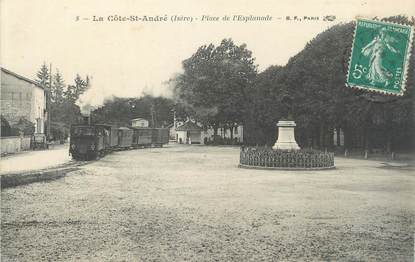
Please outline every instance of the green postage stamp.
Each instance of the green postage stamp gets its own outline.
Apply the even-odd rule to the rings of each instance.
[[[356,25],[355,32],[351,55],[349,63],[349,68],[346,83],[349,87],[354,87],[371,91],[380,92],[386,94],[403,95],[405,90],[406,76],[409,64],[409,58],[411,54],[412,40],[413,30],[411,26],[377,21],[358,19]]]

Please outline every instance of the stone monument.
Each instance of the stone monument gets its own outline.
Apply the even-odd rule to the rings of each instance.
[[[277,123],[278,131],[278,138],[272,149],[277,150],[299,150],[300,148],[295,140],[294,129],[296,125],[294,121],[288,120],[281,120]]]

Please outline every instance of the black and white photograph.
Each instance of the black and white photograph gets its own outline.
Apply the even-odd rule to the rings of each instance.
[[[1,206],[0,261],[356,261],[415,261],[415,59],[414,52],[415,0],[337,0],[257,1],[127,0],[123,1],[75,0],[0,0],[1,157],[0,162]]]

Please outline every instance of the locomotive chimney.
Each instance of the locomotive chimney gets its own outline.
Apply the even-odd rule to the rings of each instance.
[[[82,122],[83,122],[82,124],[86,125],[90,125],[91,123],[91,110],[90,106],[82,106],[81,108]]]
[[[82,116],[83,120],[83,124],[88,125],[90,125],[91,124],[90,115],[83,114]]]

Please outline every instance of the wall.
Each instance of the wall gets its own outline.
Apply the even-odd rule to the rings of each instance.
[[[192,144],[197,143],[202,143],[201,136],[201,132],[199,131],[189,131],[189,137],[190,141]]]
[[[15,124],[23,117],[35,124],[36,131],[44,132],[44,115],[46,103],[44,90],[38,87],[33,84],[1,71],[1,113],[11,125]],[[37,125],[39,121],[40,125],[38,129]]]
[[[176,131],[174,126],[170,128],[169,129],[169,139],[172,140],[176,140]]]
[[[177,143],[180,143],[180,138],[183,144],[185,144],[191,142],[192,144],[196,144],[203,143],[202,137],[201,135],[201,131],[178,131],[176,132],[177,136]]]
[[[177,143],[181,143],[180,142],[184,144],[185,142],[186,144],[187,136],[187,131],[177,131],[176,134],[177,139]]]
[[[31,113],[32,88],[30,84],[15,77],[5,73],[1,70],[1,114],[8,120],[11,125],[16,124],[21,117],[24,117],[30,121],[34,123],[34,119],[30,119]]]
[[[32,101],[31,106],[32,108],[30,117],[30,121],[31,121],[35,123],[35,132],[38,133],[44,133],[44,126],[45,120],[46,120],[44,115],[45,113],[45,109],[46,101],[44,91],[43,89],[36,87],[31,89],[33,90],[32,95]],[[39,127],[38,123],[40,123]]]
[[[149,126],[149,122],[148,121],[144,119],[139,119],[141,120],[132,120],[132,127],[147,127]]]
[[[340,146],[344,146],[344,133],[342,129],[340,129],[340,133],[339,137],[340,139],[341,140],[337,141],[337,131],[338,130],[334,129],[333,136],[333,143],[335,146],[340,145]]]
[[[30,149],[30,145],[31,137],[29,136],[20,137],[16,136],[12,136],[10,137],[1,137],[1,145],[0,150],[2,155],[7,154],[14,153]]]
[[[184,122],[182,121],[175,121],[175,122],[171,128],[170,126],[170,132],[169,130],[170,135],[170,139],[176,140],[176,128],[184,124]]]

